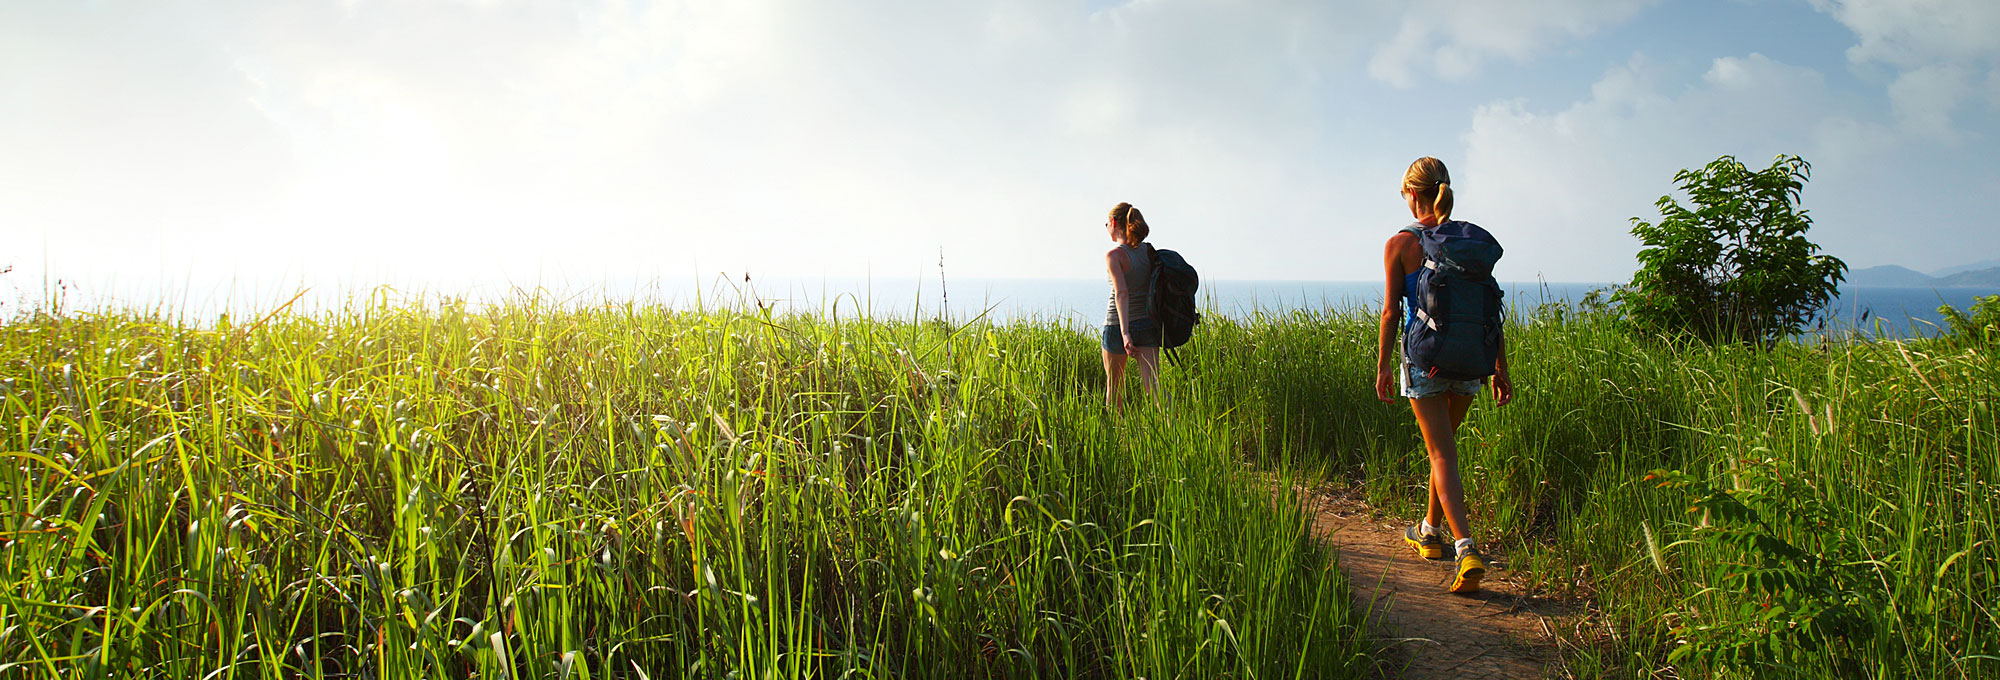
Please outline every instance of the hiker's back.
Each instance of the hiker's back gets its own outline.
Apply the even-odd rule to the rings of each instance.
[[[1405,295],[1409,311],[1404,340],[1404,354],[1409,363],[1426,376],[1458,380],[1480,379],[1494,374],[1502,340],[1502,293],[1491,272],[1504,250],[1488,231],[1470,222],[1450,221],[1426,229],[1417,224],[1404,229],[1416,235],[1422,258],[1420,264],[1406,276]]]

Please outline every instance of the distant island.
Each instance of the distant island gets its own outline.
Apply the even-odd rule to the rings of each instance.
[[[1858,286],[1901,287],[2000,287],[2000,261],[1989,260],[1969,265],[1944,269],[1934,274],[1927,274],[1897,265],[1885,265],[1850,271],[1846,278],[1846,284]]]

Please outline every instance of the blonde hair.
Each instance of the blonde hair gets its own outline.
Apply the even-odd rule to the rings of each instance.
[[[1123,235],[1120,242],[1126,245],[1135,246],[1143,242],[1150,233],[1150,229],[1141,212],[1128,203],[1121,202],[1112,208],[1108,218]]]
[[[1449,174],[1443,162],[1433,157],[1426,156],[1418,159],[1410,165],[1404,176],[1402,188],[1430,206],[1440,222],[1449,221],[1454,202]]]

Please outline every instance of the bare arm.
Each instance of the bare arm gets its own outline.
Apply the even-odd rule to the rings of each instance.
[[[1404,270],[1402,254],[1413,244],[1415,237],[1407,232],[1399,232],[1387,241],[1384,255],[1385,289],[1382,315],[1378,332],[1378,363],[1376,385],[1378,399],[1387,402],[1394,401],[1389,393],[1389,383],[1394,367],[1394,345],[1401,329],[1400,320],[1403,315],[1402,302],[1404,295]]]
[[[1493,392],[1497,405],[1504,405],[1510,402],[1514,395],[1509,368],[1506,339],[1503,334],[1499,344],[1495,375],[1493,381]]]

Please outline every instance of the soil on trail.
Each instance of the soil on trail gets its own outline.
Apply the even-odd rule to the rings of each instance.
[[[1553,632],[1576,617],[1578,609],[1556,599],[1532,595],[1506,568],[1505,556],[1486,552],[1491,567],[1477,592],[1461,595],[1444,592],[1454,569],[1451,560],[1423,560],[1403,539],[1404,521],[1380,513],[1352,493],[1319,490],[1303,495],[1313,511],[1312,531],[1336,549],[1340,566],[1347,575],[1357,611],[1368,611],[1379,642],[1375,659],[1378,678],[1466,680],[1536,678],[1562,674]]]

